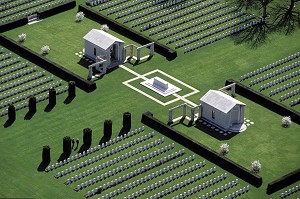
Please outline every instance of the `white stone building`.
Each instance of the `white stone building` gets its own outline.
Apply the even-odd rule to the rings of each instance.
[[[84,41],[85,50],[84,55],[90,59],[94,61],[97,61],[98,56],[103,59],[106,60],[106,64],[107,68],[111,68],[119,65],[123,63],[124,62],[126,57],[125,52],[124,46],[125,42],[115,37],[104,31],[96,29],[93,29],[90,31],[83,37]]]
[[[201,118],[210,123],[217,126],[221,129],[235,132],[239,132],[245,130],[246,126],[244,123],[244,112],[245,104],[220,91],[213,90],[209,90],[200,100],[201,104]]]

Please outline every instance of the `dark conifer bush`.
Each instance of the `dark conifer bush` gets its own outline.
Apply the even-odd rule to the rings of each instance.
[[[8,108],[8,120],[13,121],[16,119],[16,113],[15,106],[12,104],[10,104]]]
[[[51,88],[50,90],[49,88],[49,104],[51,105],[55,105],[56,103],[56,92],[55,88]]]
[[[131,127],[131,113],[129,112],[124,112],[123,115],[123,128],[129,130]]]
[[[83,129],[83,144],[89,146],[91,145],[92,141],[92,129],[90,128],[87,128]]]
[[[37,104],[36,100],[37,101],[35,96],[31,96],[29,99],[29,112],[34,113],[35,113],[37,109],[36,108],[36,102]]]
[[[110,120],[105,120],[104,123],[104,137],[110,138],[112,134],[112,121]]]
[[[71,152],[71,140],[70,136],[65,136],[63,139],[63,153],[68,154],[72,153]]]
[[[43,145],[42,160],[44,163],[49,163],[51,159],[50,156],[50,146],[49,145],[45,145],[44,147]]]
[[[75,97],[76,95],[76,85],[75,81],[69,81],[68,93],[69,97]]]

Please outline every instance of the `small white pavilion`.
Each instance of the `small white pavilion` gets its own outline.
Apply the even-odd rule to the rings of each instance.
[[[125,61],[126,56],[124,50],[124,41],[121,40],[117,38],[102,30],[94,29],[90,31],[83,37],[84,41],[85,50],[84,55],[90,59],[94,61],[98,61],[97,58],[99,57],[104,60],[106,60],[106,64],[107,68],[111,68],[117,66],[121,64]]]
[[[219,128],[227,131],[238,132],[244,131],[246,129],[246,125],[244,123],[244,112],[245,104],[224,93],[221,91],[214,90],[210,90],[200,99],[201,103],[201,118],[214,125],[219,127]]]

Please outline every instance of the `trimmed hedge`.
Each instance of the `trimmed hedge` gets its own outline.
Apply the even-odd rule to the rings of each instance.
[[[230,84],[235,83],[236,85],[235,89],[236,93],[258,104],[263,106],[268,109],[280,115],[285,116],[291,116],[292,121],[298,124],[300,124],[300,113],[287,107],[284,105],[254,90],[234,80],[230,79],[226,81],[225,86],[229,85]]]
[[[112,136],[112,121],[110,120],[105,120],[104,123],[104,137],[109,138]]]
[[[68,82],[71,81],[75,81],[77,87],[87,92],[91,92],[95,90],[96,88],[96,84],[97,83],[86,80],[83,78],[63,67],[51,61],[43,56],[16,42],[2,34],[0,34],[0,45],[1,45],[13,52],[25,58],[29,61],[39,66],[58,77]]]
[[[51,159],[50,156],[50,146],[48,145],[44,145],[46,146],[43,146],[42,158],[42,162],[45,163],[49,163]]]
[[[180,132],[176,130],[159,120],[153,117],[153,113],[147,112],[142,115],[141,122],[153,129],[168,137],[176,142],[183,145],[188,148],[192,151],[205,158],[215,164],[247,182],[256,187],[260,187],[262,184],[262,177],[255,174],[238,164],[221,155],[213,150],[202,144],[192,139]]]
[[[139,43],[144,44],[145,44],[153,42],[155,43],[154,49],[155,47],[155,52],[156,52],[164,56],[169,60],[174,60],[177,56],[177,52],[174,50],[150,38],[145,36],[142,34],[121,24],[118,22],[113,20],[102,14],[101,13],[94,10],[85,5],[79,5],[79,11],[85,12],[84,13],[86,17],[99,23],[103,23],[107,24],[110,28],[119,32],[122,32],[122,36],[123,35]]]
[[[16,117],[16,110],[14,105],[13,104],[9,104],[8,111],[8,120],[13,121],[15,121]]]
[[[300,168],[296,170],[268,184],[267,189],[267,194],[271,194],[290,185],[300,180]]]
[[[17,20],[13,21],[10,21],[7,23],[0,25],[0,33],[2,33],[16,28],[19,27],[26,25],[28,22],[28,21],[27,17],[24,17]]]

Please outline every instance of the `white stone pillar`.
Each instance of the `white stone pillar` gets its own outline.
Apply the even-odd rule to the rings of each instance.
[[[182,109],[183,107],[183,111],[182,116],[184,119],[186,116],[186,104],[183,104]]]
[[[93,72],[92,71],[93,67],[91,66],[89,66],[88,78],[91,79],[92,79],[92,74]]]
[[[232,85],[231,90],[231,91],[234,96],[235,92],[235,85],[236,84]]]
[[[134,47],[131,43],[130,48],[130,58],[132,58],[134,53]]]
[[[137,61],[140,61],[141,53],[141,48],[137,48]]]
[[[171,123],[173,123],[172,116],[172,110],[169,110],[168,117],[168,121],[169,125]]]
[[[153,56],[154,54],[154,42],[152,42],[150,48],[150,56]]]

